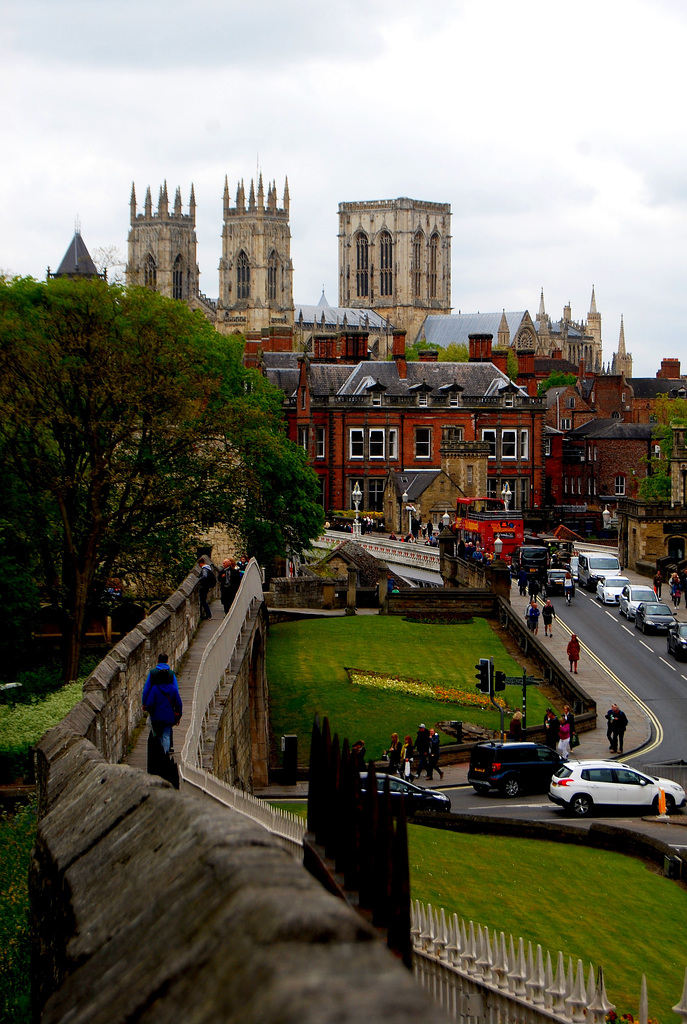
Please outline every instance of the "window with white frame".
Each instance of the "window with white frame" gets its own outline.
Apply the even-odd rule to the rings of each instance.
[[[482,432],[482,441],[489,443],[489,448],[488,459],[496,459],[496,431],[492,429],[484,429]]]
[[[504,395],[504,403],[505,407],[513,408],[514,404],[514,396],[511,392]]]
[[[594,461],[598,461],[598,447],[596,446],[594,446]]]
[[[564,493],[567,494],[568,492],[568,477],[564,476],[563,480],[564,488]]]
[[[300,427],[298,430],[298,443],[304,450],[308,451],[309,441],[309,431],[308,427]]]
[[[654,457],[657,458],[661,458],[662,453],[660,444],[656,444],[653,448]]]
[[[544,452],[545,456],[551,456],[551,438],[544,438]]]
[[[577,488],[578,494],[582,495],[582,477],[578,477],[577,486]]]
[[[391,428],[388,432],[388,458],[395,461],[398,457],[397,451],[398,447],[397,443],[398,433],[397,428]]]
[[[565,400],[565,407],[569,409],[574,409],[575,407],[575,398],[571,396],[572,397],[567,397]]]
[[[382,429],[370,429],[369,434],[369,459],[383,459],[385,455],[385,431]]]
[[[525,461],[529,459],[529,430],[520,430],[520,450],[519,455],[520,459]]]
[[[459,404],[459,393],[455,392],[451,392],[449,395],[449,407],[457,407]]]
[[[523,509],[529,507],[529,480],[525,479],[520,479],[520,508]]]
[[[324,459],[326,454],[325,429],[324,427],[316,427],[316,459]]]
[[[421,392],[418,396],[418,405],[425,408],[428,404],[428,396],[426,392]]]
[[[416,459],[429,459],[431,456],[431,428],[421,427],[415,429],[415,455]]]
[[[572,419],[563,417],[565,418],[561,418],[561,430],[570,430],[572,426]]]
[[[501,453],[504,460],[516,459],[517,455],[517,431],[513,430],[503,430],[501,437]]]
[[[350,430],[350,459],[364,459],[364,433],[363,429],[354,428]]]
[[[625,495],[625,475],[617,475],[615,478],[615,496],[621,496]]]
[[[372,406],[382,406],[382,392],[372,392]]]

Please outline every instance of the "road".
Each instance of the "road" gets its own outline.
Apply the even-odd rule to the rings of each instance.
[[[633,624],[620,615],[616,606],[602,606],[593,593],[578,588],[569,608],[563,598],[552,598],[555,605],[557,618],[566,624],[618,678],[622,684],[639,697],[660,724],[660,746],[651,752],[651,760],[662,761],[684,758],[687,753],[687,662],[677,662],[673,656],[667,654],[665,634],[644,636]],[[599,707],[601,719],[607,710]]]

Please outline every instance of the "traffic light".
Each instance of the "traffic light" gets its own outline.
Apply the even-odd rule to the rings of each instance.
[[[494,692],[504,690],[505,686],[506,675],[505,671],[497,670],[494,674]]]
[[[477,684],[477,689],[486,694],[491,693],[491,665],[489,659],[481,658],[479,662],[475,667],[478,670],[476,674]]]

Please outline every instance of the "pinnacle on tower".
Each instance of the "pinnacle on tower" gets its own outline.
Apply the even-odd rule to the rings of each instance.
[[[626,352],[624,330],[624,323],[623,316],[621,313],[621,320],[619,341],[618,350],[618,356],[626,356]]]
[[[158,216],[168,216],[169,210],[169,204],[166,178],[163,185],[160,189],[158,205]]]
[[[224,217],[226,218],[228,214],[230,207],[230,197],[228,185],[228,178],[225,174],[225,180],[223,196],[223,209]]]
[[[545,310],[544,295],[543,287],[542,286],[541,291],[539,310],[537,318],[538,320],[543,321],[546,316]]]
[[[264,210],[264,193],[262,173],[260,172],[259,176],[257,198],[258,205],[258,209]]]
[[[149,220],[152,216],[152,204],[151,191],[150,186],[148,186],[146,192],[144,208],[145,212],[145,218]]]
[[[236,202],[237,209],[245,210],[245,189],[243,179],[242,179],[237,187]]]
[[[286,212],[290,211],[289,210],[290,200],[290,196],[288,182],[288,177],[285,177],[285,183],[283,197],[283,207]]]
[[[178,185],[175,194],[174,213],[175,217],[181,216],[182,210],[182,203],[180,187]]]
[[[196,203],[194,187],[192,182],[189,203],[189,215],[191,219],[192,224],[195,228],[196,216]]]
[[[256,202],[255,195],[254,181],[251,177],[250,191],[249,196],[249,209],[251,210],[255,209]]]
[[[132,186],[130,199],[130,203],[131,223],[133,223],[136,217],[136,210],[137,206],[136,199],[135,186],[132,181]]]

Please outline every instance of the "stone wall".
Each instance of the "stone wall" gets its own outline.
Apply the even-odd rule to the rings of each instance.
[[[271,608],[291,608],[304,607],[318,609],[326,609],[341,608],[346,606],[347,581],[345,577],[332,577],[301,576],[294,578],[273,578],[270,582],[270,590],[264,593],[266,605]]]
[[[344,902],[327,893],[265,830],[232,811],[176,792],[163,781],[125,766],[108,764],[78,732],[84,724],[78,713],[46,734],[38,744],[43,806],[29,874],[33,939],[34,1019],[45,1024],[117,1024],[135,1020],[142,1024],[238,1022],[245,1024],[358,1023],[363,1020],[401,1024],[427,1015],[427,997],[371,930]]]

